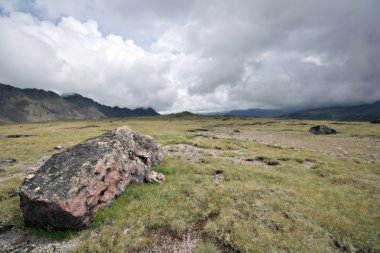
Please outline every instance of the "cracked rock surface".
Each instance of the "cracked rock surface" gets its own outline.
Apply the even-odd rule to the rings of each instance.
[[[152,137],[136,133],[125,126],[85,141],[60,153],[54,155],[41,166],[34,175],[28,175],[20,188],[20,204],[24,217],[25,225],[57,230],[72,229],[81,229],[87,227],[92,221],[94,214],[97,210],[110,204],[114,198],[122,193],[129,184],[133,182],[142,183],[154,166],[163,161],[164,157],[162,148],[156,143]]]

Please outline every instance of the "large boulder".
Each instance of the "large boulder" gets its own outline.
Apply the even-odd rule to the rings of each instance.
[[[324,125],[316,125],[318,126],[311,127],[309,130],[309,132],[314,133],[312,134],[322,135],[337,134],[338,132],[334,129]]]
[[[95,138],[89,139],[75,146],[53,156],[42,165],[34,175],[28,175],[20,188],[20,204],[24,217],[25,225],[57,230],[72,229],[80,229],[88,226],[91,222],[95,213],[98,209],[109,205],[114,198],[122,193],[131,182],[143,183],[153,167],[163,161],[164,156],[161,148],[152,137],[136,133],[126,127],[121,127]]]

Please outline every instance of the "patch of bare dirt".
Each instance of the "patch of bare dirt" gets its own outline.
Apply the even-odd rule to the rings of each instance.
[[[7,158],[9,159],[0,160],[0,163],[8,163],[12,164],[17,162],[17,160],[13,158]]]
[[[314,162],[309,161],[305,161],[304,163],[303,161],[303,164],[306,168],[311,169],[316,165]]]
[[[186,230],[182,231],[176,231],[169,228],[146,228],[145,233],[148,236],[152,236],[156,237],[157,243],[151,248],[143,252],[150,253],[191,253],[195,251],[200,241],[206,236],[204,232],[204,228],[208,221],[217,217],[218,217],[219,213],[211,213],[205,218],[199,220]]]
[[[164,147],[165,150],[168,155],[173,156],[179,157],[184,160],[194,163],[202,163],[205,156],[209,156],[215,158],[222,158],[230,161],[236,164],[253,165],[262,165],[267,166],[267,164],[263,161],[258,160],[249,158],[243,151],[239,150],[234,150],[238,155],[234,157],[224,155],[222,150],[209,148],[198,147],[187,144],[176,144],[174,145],[168,145]]]
[[[21,172],[20,172],[5,176],[0,178],[0,183],[8,180],[15,177],[25,178],[28,174],[32,174],[47,161],[50,157],[51,156],[43,156],[37,161],[35,165],[31,166],[26,165],[21,163],[15,163],[15,165],[23,169],[22,170]]]
[[[211,137],[201,134],[196,135],[193,139],[193,140],[197,140],[204,141],[209,139]]]
[[[180,157],[184,160],[196,163],[200,162],[203,157],[203,152],[208,151],[205,149],[199,148],[186,144],[177,144],[175,145],[170,145],[164,146],[166,153],[172,156]]]
[[[74,249],[78,245],[80,240],[79,236],[69,240],[61,241],[53,241],[48,239],[35,236],[22,231],[12,230],[7,232],[0,234],[0,252],[28,252],[32,253],[49,252],[56,252],[60,253],[67,252]]]
[[[304,132],[286,130],[286,131],[269,132],[253,130],[240,130],[240,132],[235,132],[234,128],[224,126],[216,128],[214,131],[209,131],[209,134],[217,138],[242,140],[245,141],[255,141],[269,146],[274,148],[287,149],[291,149],[303,151],[317,152],[326,155],[338,157],[344,159],[349,159],[353,160],[362,159],[369,161],[380,162],[380,155],[377,151],[380,147],[380,139],[376,138],[363,137],[341,136],[330,137],[322,136],[314,136]],[[359,145],[361,153],[356,149]]]

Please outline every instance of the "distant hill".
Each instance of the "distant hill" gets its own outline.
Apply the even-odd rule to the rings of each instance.
[[[294,112],[294,110],[274,109],[247,109],[245,110],[234,110],[227,112],[222,113],[222,115],[235,116],[242,116],[261,117],[276,117],[292,112]]]
[[[380,118],[380,101],[370,104],[366,104],[351,106],[339,106],[309,109],[298,110],[292,109],[258,109],[236,110],[229,111],[225,112],[220,112],[208,113],[205,115],[226,116],[237,116],[260,117],[271,117],[275,118],[277,117],[293,119],[323,120],[351,121],[372,121]]]
[[[321,120],[353,121],[372,121],[380,118],[380,101],[370,104],[366,104],[351,106],[341,106],[320,108],[303,110],[302,110],[281,116],[285,118],[298,119]]]
[[[51,91],[47,91],[39,89],[22,89],[0,83],[0,121],[5,122],[34,122],[50,120],[65,119],[93,119],[109,117],[149,116],[160,115],[152,108],[145,109],[141,108],[133,109],[106,106],[98,103],[92,99],[84,97],[78,94],[65,95],[61,96]]]

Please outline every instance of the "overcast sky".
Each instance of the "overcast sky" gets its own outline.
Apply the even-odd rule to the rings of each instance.
[[[23,88],[41,88],[59,93],[76,92],[108,105],[134,108],[150,106],[161,112],[184,111],[222,111],[232,109],[306,107],[371,102],[380,99],[380,0],[206,0],[75,0],[18,0],[12,1],[0,0],[0,82]]]

